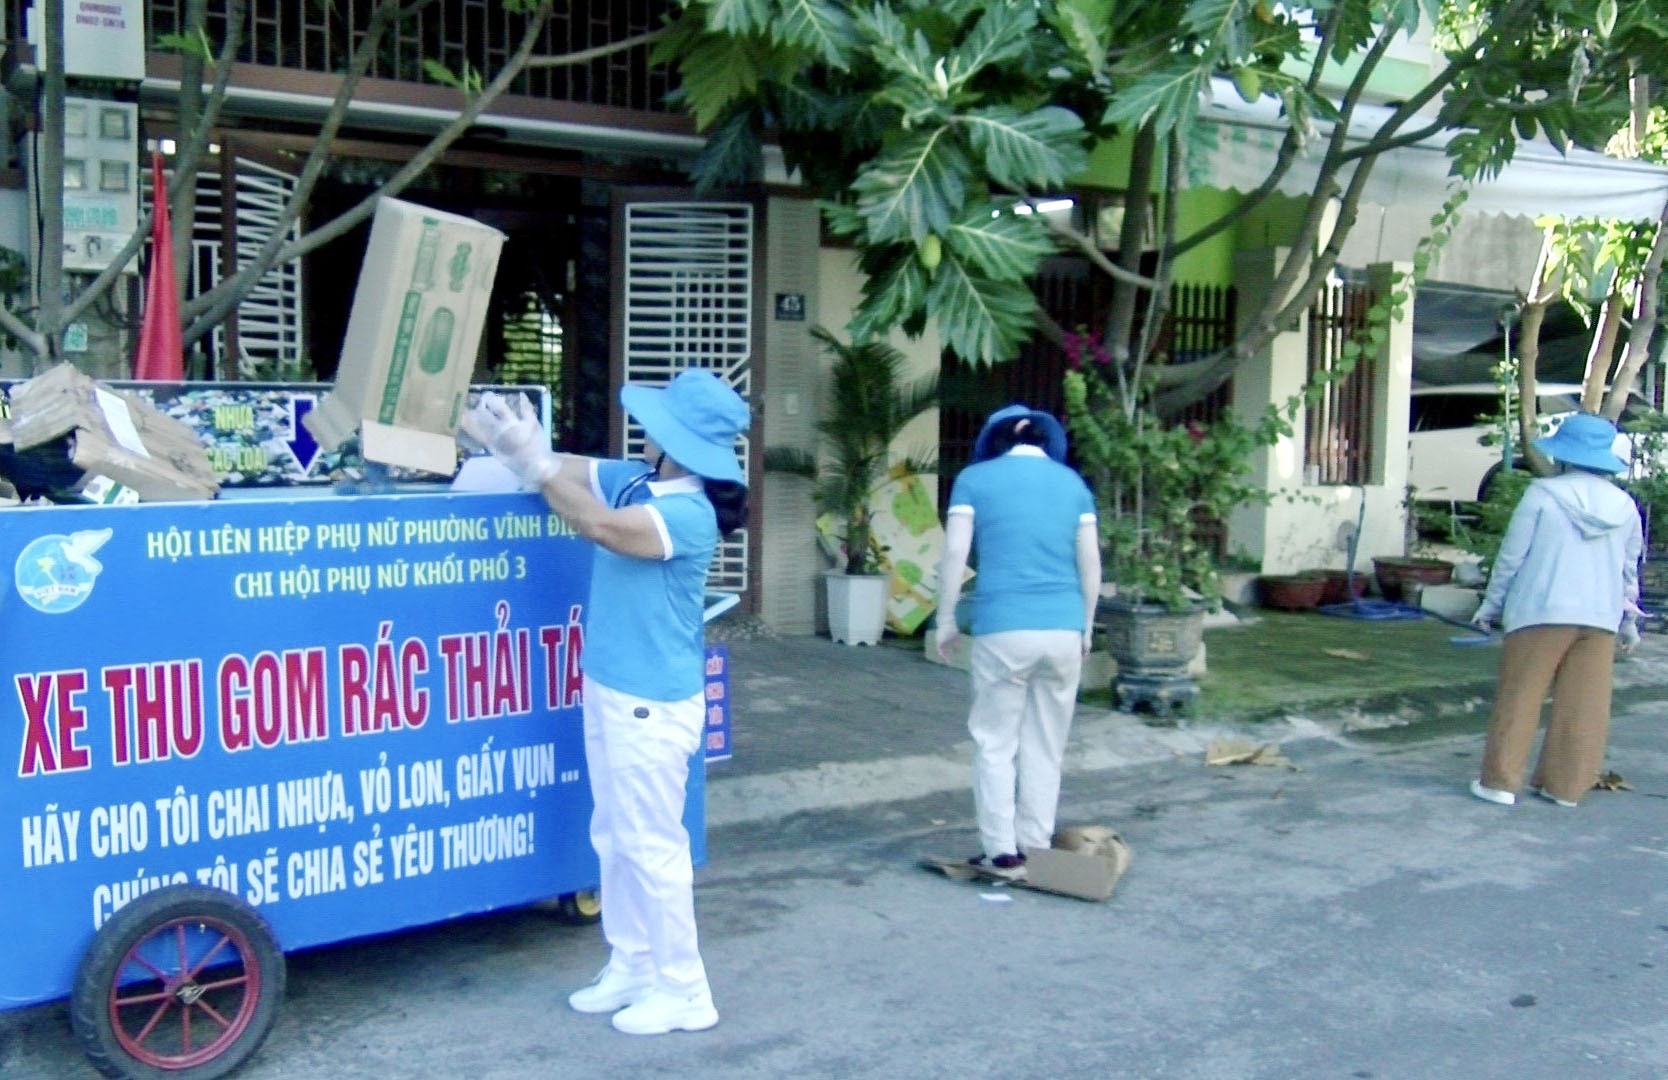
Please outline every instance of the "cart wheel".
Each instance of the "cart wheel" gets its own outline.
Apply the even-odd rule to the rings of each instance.
[[[582,890],[576,892],[564,894],[557,898],[555,913],[558,920],[570,925],[590,925],[599,921],[601,915],[600,896],[596,890]]]
[[[71,1000],[71,1026],[92,1064],[104,1075],[122,1080],[212,1080],[236,1070],[254,1054],[272,1027],[285,986],[285,961],[265,920],[236,896],[203,885],[176,885],[146,894],[121,909],[101,927],[79,966]]]

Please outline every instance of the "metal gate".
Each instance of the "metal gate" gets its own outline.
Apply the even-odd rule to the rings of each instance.
[[[275,231],[297,183],[294,175],[234,153],[223,157],[219,167],[198,170],[195,212],[186,295],[198,296],[250,263]],[[300,259],[272,267],[245,296],[231,316],[211,331],[206,343],[214,371],[222,378],[289,382],[304,377],[302,333],[303,284]],[[298,220],[285,228],[286,242],[301,236]],[[148,210],[149,186],[143,195]]]
[[[624,205],[623,232],[624,299],[623,304],[624,379],[629,382],[665,383],[686,369],[706,369],[722,377],[750,402],[753,307],[754,211],[746,203],[629,202]],[[711,587],[742,593],[749,587],[748,530],[741,530],[718,546],[709,580]],[[631,458],[643,452],[643,432],[627,419],[622,453]],[[751,437],[744,432],[740,447],[743,476],[748,477]]]

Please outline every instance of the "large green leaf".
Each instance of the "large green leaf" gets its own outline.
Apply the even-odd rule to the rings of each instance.
[[[997,64],[1025,53],[1031,46],[1030,37],[1036,31],[1037,18],[1035,8],[1027,4],[996,4],[986,10],[962,44],[950,52],[946,60],[947,76],[952,89],[957,89],[990,65]]]
[[[864,289],[864,298],[851,320],[850,331],[855,339],[887,333],[895,327],[916,320],[925,309],[929,285],[928,276],[910,247],[898,246],[887,250],[889,256],[882,266],[877,258],[864,259],[864,268],[868,274]]]
[[[924,85],[934,82],[933,72],[937,58],[924,35],[906,25],[890,7],[877,3],[873,7],[860,11],[856,17],[858,28],[868,42],[872,59],[887,70]]]
[[[1022,115],[1006,105],[976,111],[957,119],[967,130],[973,147],[982,157],[985,170],[998,185],[1023,190],[1060,186],[1086,166],[1087,156],[1082,143],[1084,127],[1079,117],[1065,108],[1051,106]]]
[[[981,206],[972,214],[952,226],[944,235],[945,243],[953,255],[979,268],[985,277],[1001,281],[1021,281],[1033,275],[1040,260],[1058,250],[1055,243],[1034,215],[1023,216],[1007,212],[992,215]]]
[[[684,55],[679,67],[681,82],[688,106],[699,128],[705,129],[723,116],[735,101],[755,90],[759,79],[750,48],[743,39],[711,33],[703,37]]]
[[[1193,58],[1177,57],[1155,71],[1141,77],[1111,98],[1102,119],[1105,124],[1135,127],[1150,123],[1156,136],[1161,137],[1174,127],[1188,128],[1196,115],[1199,98],[1206,88],[1209,70]]]
[[[918,244],[928,232],[942,232],[962,209],[970,163],[946,128],[909,133],[862,169],[852,185],[859,211],[867,222],[871,242],[888,243],[907,239]]]
[[[1191,0],[1182,18],[1184,30],[1198,37],[1203,44],[1215,47],[1231,59],[1242,55],[1246,36],[1243,25],[1247,0]]]
[[[781,12],[770,30],[777,41],[802,47],[816,55],[833,68],[842,71],[849,69],[850,59],[858,44],[855,24],[841,5],[830,0],[783,0]]]
[[[771,0],[702,0],[702,5],[707,11],[707,24],[715,32],[727,34],[744,35],[765,33],[770,29],[773,15]]]
[[[934,279],[927,299],[945,345],[967,362],[989,364],[1011,359],[1031,333],[1036,300],[1028,285],[1018,282],[996,281],[979,275],[970,265],[946,255]]]
[[[712,128],[691,173],[697,193],[705,193],[724,186],[749,182],[757,178],[761,170],[762,146],[756,131],[752,110],[739,107]]]

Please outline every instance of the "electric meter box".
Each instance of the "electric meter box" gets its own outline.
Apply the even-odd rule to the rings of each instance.
[[[138,224],[137,106],[131,103],[99,99],[69,98],[65,99],[63,203],[63,265],[65,270],[97,273],[106,268],[131,237]],[[26,159],[31,192],[36,190],[39,181],[35,134],[29,136]],[[38,221],[30,214],[32,248],[38,246]],[[133,272],[138,263],[130,259],[126,269]]]

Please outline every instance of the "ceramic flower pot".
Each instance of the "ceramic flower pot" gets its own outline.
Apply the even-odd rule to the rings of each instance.
[[[1324,586],[1320,600],[1321,605],[1346,603],[1364,596],[1368,581],[1368,575],[1359,571],[1353,574],[1343,570],[1327,570],[1320,573]]]
[[[1453,564],[1442,559],[1414,557],[1378,557],[1373,559],[1375,577],[1380,593],[1386,600],[1397,601],[1403,599],[1405,582],[1418,582],[1421,586],[1447,583],[1451,580],[1454,568]]]
[[[1282,610],[1312,610],[1320,604],[1326,585],[1326,578],[1313,574],[1265,575],[1257,579],[1262,606]]]

